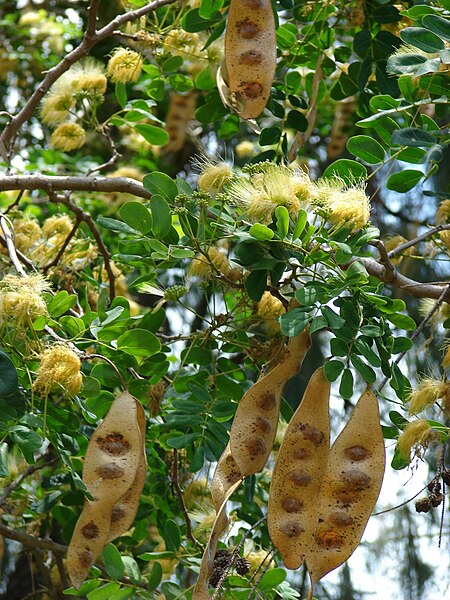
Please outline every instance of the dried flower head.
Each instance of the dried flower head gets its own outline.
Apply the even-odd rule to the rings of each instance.
[[[445,395],[447,391],[448,385],[445,381],[428,377],[424,377],[419,383],[416,389],[411,391],[409,397],[410,405],[409,414],[414,415],[420,413],[430,406],[434,405],[437,400]]]
[[[81,126],[75,123],[63,123],[56,128],[51,137],[51,145],[56,149],[65,152],[71,151],[79,148],[84,145],[86,137],[86,132]]]
[[[82,383],[82,376],[80,371],[81,365],[80,359],[75,352],[66,346],[61,344],[57,344],[46,349],[41,356],[41,361],[33,387],[35,391],[46,395],[54,388],[59,386],[65,389],[71,395],[75,394],[81,389]]]
[[[8,317],[15,319],[18,325],[28,325],[39,316],[47,314],[47,306],[42,296],[42,292],[50,290],[50,286],[46,279],[39,274],[26,276],[26,277],[9,274],[4,277],[0,283],[0,313]]]
[[[107,65],[107,73],[113,82],[124,83],[134,82],[139,79],[142,69],[143,60],[140,54],[132,50],[124,48],[117,48],[113,53]]]
[[[263,293],[257,307],[257,315],[261,320],[266,330],[272,334],[277,334],[280,330],[280,326],[277,319],[286,312],[286,311],[282,302],[267,291]]]
[[[231,179],[233,177],[233,173],[228,164],[223,161],[212,161],[205,159],[201,159],[196,161],[197,166],[199,166],[201,170],[197,183],[198,189],[204,192],[213,193],[220,191]]]
[[[370,216],[370,203],[362,185],[355,185],[347,188],[342,180],[336,179],[332,180],[324,180],[318,184],[319,193],[317,199],[318,205],[325,209],[329,221],[339,226],[344,225],[351,226],[353,231],[360,229],[368,223]]]
[[[278,206],[285,206],[294,219],[301,208],[307,208],[315,195],[315,187],[307,174],[302,171],[295,171],[283,165],[277,165],[270,163],[264,163],[249,178],[239,177],[230,183],[227,192],[232,202],[242,207],[250,220],[267,224],[271,222],[273,213]]]
[[[425,448],[433,436],[433,431],[427,420],[422,419],[418,419],[407,424],[403,431],[401,433],[397,441],[397,448],[401,455],[406,459],[410,458],[411,451],[413,447],[418,446]]]

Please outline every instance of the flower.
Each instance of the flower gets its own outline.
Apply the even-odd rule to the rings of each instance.
[[[356,185],[348,187],[339,179],[327,180],[319,183],[318,190],[317,205],[325,209],[329,221],[338,225],[346,225],[351,226],[353,231],[360,229],[368,223],[370,216],[370,203],[368,198],[365,193],[364,188],[360,185]]]
[[[8,317],[15,318],[17,325],[27,325],[39,316],[47,314],[47,306],[42,296],[42,292],[50,290],[50,286],[46,279],[39,274],[26,276],[19,276],[7,274],[0,283],[0,312]]]
[[[410,458],[410,454],[413,446],[419,446],[426,447],[428,443],[433,436],[433,433],[431,427],[427,421],[423,419],[418,419],[407,424],[399,436],[397,443],[397,448],[401,455],[406,459]]]
[[[409,394],[410,407],[409,412],[412,415],[416,415],[435,403],[438,399],[442,397],[447,393],[448,385],[446,381],[426,377],[420,381],[416,389]]]
[[[279,333],[280,329],[278,318],[286,312],[286,311],[282,302],[267,291],[265,291],[262,296],[257,306],[257,315],[262,321],[266,330],[271,334],[275,334]]]
[[[273,213],[278,206],[285,206],[294,219],[302,207],[308,207],[315,195],[315,187],[307,174],[302,171],[295,171],[286,166],[269,163],[262,163],[258,168],[249,178],[241,177],[231,182],[227,190],[229,196],[232,202],[242,207],[251,221],[267,224],[271,222]]]
[[[64,123],[59,125],[52,135],[50,140],[53,147],[58,150],[66,152],[80,148],[84,145],[86,137],[86,132],[82,127],[75,123]]]
[[[71,395],[75,394],[81,389],[82,383],[82,376],[80,371],[81,365],[80,359],[75,352],[66,346],[61,344],[57,344],[46,349],[41,356],[41,362],[37,373],[37,377],[33,385],[33,389],[39,393],[48,394],[50,390],[56,386],[62,387]]]
[[[132,50],[124,48],[118,48],[113,53],[107,65],[107,73],[113,82],[124,83],[134,82],[138,80],[142,70],[142,56],[138,53]]]

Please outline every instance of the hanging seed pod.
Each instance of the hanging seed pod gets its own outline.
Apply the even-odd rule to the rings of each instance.
[[[281,396],[286,383],[294,375],[298,372],[311,343],[308,327],[300,335],[289,340],[287,352],[276,366],[266,375],[261,378],[245,393],[240,402],[231,428],[230,437],[231,454],[235,461],[241,474],[246,477],[262,470],[273,447],[278,421]]]
[[[368,388],[362,395],[357,403],[353,414],[331,448],[318,501],[316,522],[310,548],[307,553],[306,562],[310,575],[312,588],[325,575],[345,562],[350,556],[359,544],[369,518],[379,496],[385,468],[385,453],[383,436],[380,424],[377,398]]]
[[[323,368],[319,368],[312,376],[305,391],[303,398],[288,426],[282,443],[279,449],[270,487],[268,510],[268,529],[272,541],[279,551],[287,568],[296,569],[301,565],[309,548],[316,519],[318,497],[327,463],[330,443],[329,405],[330,385],[323,374]]]
[[[275,22],[271,0],[231,0],[229,9],[225,40],[225,58],[226,68],[221,72],[228,86],[230,95],[238,113],[243,119],[255,118],[263,111],[268,101],[276,67],[276,51]]]
[[[89,493],[93,496],[94,500],[87,500],[77,523],[68,549],[67,562],[68,573],[73,586],[78,589],[81,585],[99,553],[105,545],[109,535],[113,507],[127,492],[135,480],[138,466],[142,456],[142,437],[138,415],[138,402],[127,391],[114,400],[104,420],[95,430],[88,445],[83,470],[83,480]]]

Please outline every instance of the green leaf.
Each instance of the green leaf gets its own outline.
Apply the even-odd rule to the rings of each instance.
[[[345,366],[343,362],[336,360],[325,361],[324,368],[324,373],[326,378],[329,382],[333,382],[338,379],[344,369]]]
[[[150,205],[152,220],[152,231],[156,238],[162,239],[168,235],[172,226],[172,221],[170,207],[164,197],[158,194],[154,194],[151,199]]]
[[[121,206],[119,213],[125,223],[135,230],[145,235],[152,230],[152,219],[149,211],[142,203],[134,201],[130,201]]]
[[[383,162],[385,155],[385,151],[381,145],[372,137],[361,135],[350,137],[347,143],[348,150],[355,156],[362,159],[365,162],[369,164],[377,164]]]
[[[249,234],[256,239],[263,241],[270,240],[274,237],[274,231],[266,226],[259,223],[255,223],[249,230]]]
[[[2,442],[0,445],[0,478],[8,477],[9,473],[8,460],[8,446],[6,442]]]
[[[416,326],[416,323],[413,318],[412,318],[407,315],[396,313],[398,314],[386,314],[386,318],[397,327],[409,331],[415,330]]]
[[[422,24],[429,30],[436,34],[441,38],[450,43],[450,21],[444,18],[437,15],[430,15],[423,16]]]
[[[154,172],[144,177],[143,184],[146,189],[152,194],[156,194],[164,197],[166,201],[170,203],[173,202],[178,194],[178,189],[176,184],[171,177],[161,172]]]
[[[307,325],[311,320],[311,316],[303,311],[299,309],[293,309],[288,312],[280,317],[280,324],[282,333],[287,336],[292,337],[296,337],[304,330]]]
[[[110,543],[103,548],[101,555],[103,559],[106,570],[109,576],[115,579],[119,579],[123,577],[125,569],[121,556],[118,550],[114,544]]]
[[[17,391],[18,385],[18,375],[15,367],[13,363],[6,353],[0,350],[0,397],[7,397],[13,394]]]
[[[428,53],[435,53],[444,48],[445,46],[444,41],[434,33],[422,27],[407,27],[400,31],[400,38],[406,43],[416,47]]]
[[[177,523],[171,519],[167,519],[165,526],[163,536],[167,549],[176,552],[180,546],[181,542],[181,536],[180,529]]]
[[[424,173],[420,171],[410,169],[406,169],[397,173],[394,173],[390,175],[386,183],[386,188],[401,193],[408,191],[417,185],[422,178],[424,177]]]
[[[120,585],[115,582],[110,582],[98,588],[87,594],[88,600],[110,600],[111,596],[120,589]]]
[[[117,348],[133,356],[140,357],[147,357],[157,354],[161,349],[161,345],[157,337],[152,333],[144,329],[133,329],[122,334],[117,341]]]
[[[281,240],[286,237],[289,230],[289,223],[290,219],[288,210],[283,206],[278,206],[275,211],[276,223],[278,234]]]
[[[437,140],[435,136],[421,129],[409,127],[392,132],[391,145],[418,147],[425,146],[431,146],[436,144]]]
[[[165,129],[148,124],[139,124],[134,126],[134,129],[149,143],[156,146],[162,146],[168,143],[169,139],[169,134]]]
[[[349,369],[345,369],[343,372],[341,381],[339,389],[339,392],[342,397],[347,400],[351,398],[353,394],[353,377],[352,373]]]
[[[162,579],[163,575],[163,570],[161,565],[159,562],[155,562],[150,573],[147,577],[147,590],[152,593],[159,585]]]
[[[367,171],[364,165],[349,159],[339,159],[326,168],[323,174],[323,178],[330,178],[337,177],[342,179],[347,185],[354,185],[355,180],[364,179],[367,177]]]

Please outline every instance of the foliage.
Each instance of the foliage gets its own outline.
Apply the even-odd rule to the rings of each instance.
[[[320,366],[340,403],[331,413],[335,435],[367,384],[378,396],[384,439],[399,442],[389,459],[395,471],[423,461],[430,465],[430,509],[440,504],[450,482],[446,461],[450,396],[446,375],[450,354],[442,348],[450,322],[447,284],[450,241],[450,204],[445,159],[448,155],[448,76],[450,60],[450,5],[448,1],[415,3],[378,0],[343,2],[281,0],[272,3],[276,20],[277,67],[267,108],[255,121],[244,121],[223,98],[220,69],[228,0],[93,2],[28,3],[23,10],[12,0],[1,7],[0,218],[0,419],[1,535],[30,549],[43,592],[35,597],[140,598],[190,599],[216,512],[209,495],[213,467],[225,449],[239,402],[259,376],[279,362],[286,338],[294,338],[309,328],[314,343],[301,371],[281,401],[280,430],[266,468],[245,478],[232,497],[232,527],[219,545],[250,561],[250,576],[233,567],[223,579],[223,597],[297,598],[305,595],[304,575],[288,575],[278,554],[263,562],[272,547],[265,521],[274,456],[311,372]],[[127,389],[145,407],[147,475],[132,529],[106,545],[79,591],[70,587],[61,561],[90,490],[81,474],[90,438],[118,395]],[[420,593],[432,573],[415,552]],[[16,559],[4,560],[7,597]],[[353,589],[348,570],[341,584]]]

